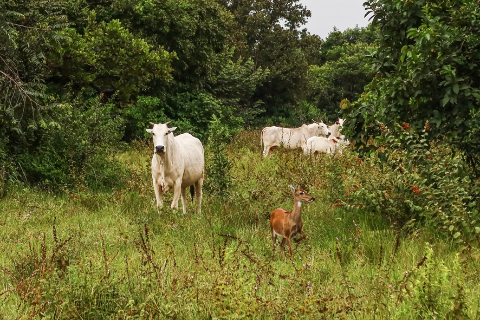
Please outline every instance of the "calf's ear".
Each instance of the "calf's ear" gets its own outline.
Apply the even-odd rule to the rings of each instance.
[[[295,193],[296,189],[291,185],[289,185],[290,188],[293,193]]]
[[[168,128],[168,132],[170,133],[176,130],[178,128],[176,127],[170,127],[172,128]]]
[[[153,134],[153,129],[146,129],[146,133],[147,132],[151,134]]]

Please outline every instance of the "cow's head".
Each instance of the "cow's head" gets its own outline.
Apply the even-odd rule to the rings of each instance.
[[[146,129],[147,132],[152,134],[153,136],[154,153],[161,155],[165,153],[168,146],[169,134],[171,134],[177,127],[168,128],[170,121],[164,124],[155,124],[150,122],[153,128],[151,129]]]
[[[315,122],[312,124],[311,124],[308,126],[311,131],[312,129],[311,133],[315,136],[321,136],[321,135],[329,137],[331,133],[329,130],[327,125],[322,121],[320,122]]]

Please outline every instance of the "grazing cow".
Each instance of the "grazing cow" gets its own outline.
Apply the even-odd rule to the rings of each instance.
[[[263,153],[264,157],[270,154],[271,150],[276,147],[285,146],[283,147],[292,149],[297,148],[303,148],[310,137],[321,135],[329,136],[330,132],[327,125],[322,122],[316,122],[308,125],[305,124],[298,128],[286,128],[273,126],[264,128],[261,133],[261,146],[263,143]]]
[[[333,137],[340,137],[341,133],[340,132],[341,128],[343,127],[344,119],[338,118],[338,119],[334,124],[329,126],[329,129]]]
[[[158,211],[160,214],[160,209],[163,205],[162,195],[172,188],[174,193],[171,208],[175,210],[178,208],[178,202],[181,194],[183,210],[185,214],[187,207],[186,188],[190,186],[192,201],[194,190],[196,193],[196,199],[197,211],[201,213],[202,187],[204,176],[204,150],[200,140],[187,133],[176,136],[172,135],[176,127],[168,128],[169,122],[162,124],[156,124],[149,122],[154,128],[145,130],[153,135],[154,153],[152,159],[152,176]]]
[[[319,137],[312,137],[307,140],[307,143],[303,149],[304,155],[314,154],[315,160],[318,153],[334,154],[342,154],[343,147],[348,145],[351,143],[347,140],[346,140],[344,135],[339,137],[335,137],[334,138],[332,134],[329,138]]]
[[[275,244],[277,235],[283,237],[280,247],[284,258],[285,257],[284,246],[286,240],[289,250],[290,256],[292,256],[292,252],[290,239],[296,236],[296,234],[301,233],[303,237],[294,242],[298,242],[305,239],[306,235],[303,230],[303,226],[301,212],[302,202],[311,202],[316,200],[298,186],[297,191],[293,186],[289,186],[294,194],[294,206],[292,211],[290,212],[282,208],[278,208],[271,213],[270,218],[270,222],[273,245],[273,250],[275,250]]]

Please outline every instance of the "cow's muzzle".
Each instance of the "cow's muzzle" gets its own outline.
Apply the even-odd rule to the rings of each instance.
[[[331,135],[331,132],[329,131],[328,130],[327,137]]]
[[[155,153],[160,154],[165,152],[165,147],[162,145],[158,145],[156,146],[155,147]]]
[[[308,202],[313,202],[315,199],[313,196]]]

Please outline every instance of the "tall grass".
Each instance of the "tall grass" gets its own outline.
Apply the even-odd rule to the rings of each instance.
[[[462,251],[434,230],[396,229],[380,216],[335,206],[339,197],[345,193],[346,175],[355,163],[354,156],[347,150],[342,157],[320,157],[316,162],[297,151],[276,150],[271,158],[262,158],[258,132],[241,132],[225,150],[232,165],[233,186],[227,199],[205,193],[202,214],[196,214],[192,202],[188,204],[189,213],[174,212],[168,207],[173,195],[168,193],[163,213],[157,215],[150,173],[151,147],[137,145],[117,158],[129,168],[130,178],[125,186],[107,193],[97,193],[82,189],[57,195],[33,188],[11,190],[0,202],[0,319],[137,319],[269,318],[414,319],[476,319],[480,317],[478,272],[480,253],[477,247]],[[293,245],[293,258],[283,259],[278,247],[273,253],[268,216],[277,206],[292,210],[293,198],[288,184],[300,185],[316,198],[316,202],[304,204],[302,213],[307,240]]]

